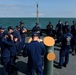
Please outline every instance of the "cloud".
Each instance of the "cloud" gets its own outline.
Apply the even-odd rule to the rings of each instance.
[[[0,11],[1,9],[0,13],[0,17],[24,17],[29,16],[30,12],[34,12],[34,10],[33,5],[22,5],[12,4],[6,5],[8,4],[0,4]]]
[[[31,5],[26,5],[14,4],[0,4],[0,8],[8,8],[6,7],[11,8],[31,8],[29,7],[33,8],[35,6]]]
[[[49,11],[49,12],[45,10],[45,11],[42,12],[46,15],[43,15],[43,17],[76,17],[76,11],[72,10],[57,10]]]
[[[36,17],[36,9],[35,5],[31,5],[27,4],[29,5],[25,4],[26,5],[22,4],[24,5],[18,4],[0,4],[0,11],[1,9],[0,13],[0,17]],[[44,8],[39,8],[39,17],[76,17],[76,13],[75,9],[70,8],[72,9],[67,8],[62,10],[63,9],[56,9],[58,10],[54,9],[51,9],[51,10]]]

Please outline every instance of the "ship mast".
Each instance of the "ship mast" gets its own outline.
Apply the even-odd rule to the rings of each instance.
[[[37,16],[36,21],[38,24],[38,14],[39,16],[38,9],[38,4],[37,2],[37,7],[36,16]]]

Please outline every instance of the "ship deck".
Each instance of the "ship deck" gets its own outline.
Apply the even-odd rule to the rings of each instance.
[[[64,67],[61,69],[59,69],[55,67],[52,68],[54,68],[53,71],[53,75],[76,75],[76,56],[72,56],[72,54],[70,54],[69,63],[65,69]],[[16,61],[16,66],[20,69],[18,71],[14,71],[14,73],[10,75],[22,75],[26,75],[27,70],[26,72],[27,67],[27,63],[28,57],[24,58],[23,56],[18,56],[18,59]],[[56,53],[56,58],[54,62],[54,65],[58,65],[59,61],[59,58],[60,46],[59,44],[55,44],[54,49],[55,55]],[[3,75],[3,66],[1,64],[1,60],[0,62],[0,75]],[[30,37],[27,37],[26,39],[26,43],[27,42]],[[42,36],[41,38],[43,38]],[[44,69],[44,66],[43,67]]]

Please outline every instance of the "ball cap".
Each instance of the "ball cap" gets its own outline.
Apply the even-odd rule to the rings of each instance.
[[[24,24],[21,20],[20,23],[20,24]]]
[[[14,29],[11,25],[10,27],[9,25],[8,30],[10,29],[14,30]]]
[[[39,34],[35,32],[33,32],[32,34],[32,38],[34,36],[39,36]]]
[[[17,24],[16,28],[20,28],[19,24],[18,26]]]
[[[36,25],[38,25],[38,23],[36,21]]]
[[[8,35],[9,37],[10,33],[8,31],[4,31],[3,35]]]
[[[0,29],[3,29],[4,31],[5,27],[4,29],[1,25]]]

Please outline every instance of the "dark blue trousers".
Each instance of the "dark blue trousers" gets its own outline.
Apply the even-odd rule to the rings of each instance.
[[[27,75],[35,75],[35,71],[37,74],[38,75],[43,75],[42,65],[41,65],[36,68],[35,69],[30,67],[27,68]]]
[[[9,75],[10,65],[10,58],[8,57],[6,58],[2,58],[2,63],[4,67],[4,75]]]
[[[11,56],[10,60],[10,64],[13,65],[15,65],[16,55],[12,56]]]
[[[25,42],[25,38],[22,38],[22,43],[24,47]]]
[[[61,65],[62,67],[63,63],[67,65],[69,61],[70,48],[63,48],[65,49],[61,49],[60,54],[60,56],[59,65]]]

